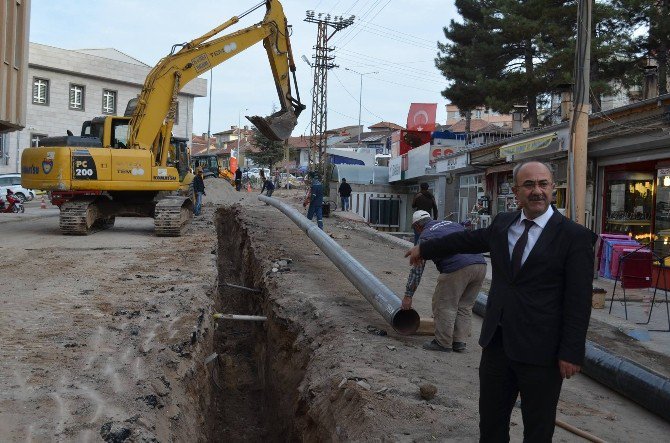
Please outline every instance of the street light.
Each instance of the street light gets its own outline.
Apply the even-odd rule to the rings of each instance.
[[[359,130],[358,134],[358,138],[357,147],[360,147],[361,135],[362,130],[361,125],[361,116],[362,100],[362,96],[363,76],[370,74],[378,74],[378,72],[376,71],[364,73],[361,73],[349,68],[344,69],[359,75],[360,77],[359,103],[358,129]]]

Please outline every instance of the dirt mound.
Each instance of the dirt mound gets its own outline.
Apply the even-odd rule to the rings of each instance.
[[[204,204],[205,203],[221,204],[227,202],[236,197],[238,193],[234,188],[227,180],[219,178],[209,178],[205,180],[205,189],[206,195],[203,199]]]

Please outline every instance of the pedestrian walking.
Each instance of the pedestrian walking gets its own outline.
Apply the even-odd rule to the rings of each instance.
[[[447,352],[463,352],[466,348],[466,341],[471,333],[471,323],[472,309],[486,274],[486,262],[482,254],[455,254],[450,256],[432,259],[440,273],[432,298],[432,308],[435,327],[435,338],[423,345],[424,349]],[[419,242],[444,237],[452,233],[465,231],[460,224],[449,221],[434,221],[428,212],[421,210],[413,214],[413,227],[420,232]],[[410,269],[401,309],[411,309],[412,298],[420,283],[425,266],[425,260]]]
[[[203,195],[206,195],[205,190],[205,186],[203,176],[203,171],[202,167],[196,167],[196,175],[193,180],[193,190],[195,194],[196,198],[194,210],[194,215],[197,216],[201,215],[202,199]]]
[[[341,200],[341,205],[342,211],[349,211],[349,203],[351,195],[352,189],[350,185],[346,182],[346,178],[342,178],[341,183],[338,190]]]
[[[438,209],[434,195],[430,192],[428,183],[420,183],[420,192],[415,195],[411,205],[414,211],[422,210],[428,212],[436,220],[438,217]],[[415,229],[414,234],[414,244],[418,244],[419,234]]]
[[[238,167],[235,172],[235,185],[236,189],[238,192],[241,191],[242,183],[242,172],[241,168]]]
[[[459,253],[481,253],[490,251],[493,277],[479,343],[483,348],[479,369],[480,385],[479,409],[480,415],[480,442],[509,441],[510,414],[520,393],[525,442],[550,442],[553,436],[557,405],[563,380],[579,372],[584,358],[586,334],[590,316],[595,235],[588,229],[566,218],[550,205],[554,185],[552,173],[548,166],[535,160],[518,164],[513,171],[514,193],[523,208],[519,211],[499,213],[489,227],[472,231],[465,231],[421,242],[406,253],[412,264],[419,264],[420,260],[438,259]]]
[[[322,211],[323,199],[323,186],[320,180],[320,175],[316,172],[311,172],[309,175],[311,182],[310,191],[303,203],[303,207],[307,207],[309,205],[307,213],[307,218],[311,221],[316,216],[318,227],[323,230],[323,215]]]

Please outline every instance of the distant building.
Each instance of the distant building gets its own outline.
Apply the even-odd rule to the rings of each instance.
[[[28,85],[28,53],[30,10],[30,0],[21,1],[7,1],[0,3],[0,17],[2,41],[0,45],[0,94],[0,171],[9,164],[11,144],[7,132],[21,130],[26,124],[26,114],[27,110],[26,91],[30,89]]]
[[[24,94],[27,102],[25,129],[8,135],[9,156],[0,163],[0,173],[19,171],[21,150],[31,146],[38,146],[41,138],[64,135],[70,130],[78,136],[83,122],[99,115],[123,115],[128,101],[138,96],[152,67],[113,48],[97,49],[68,50],[30,42],[29,46],[28,75],[29,87]],[[191,138],[193,123],[193,105],[195,97],[205,97],[207,92],[207,80],[198,78],[186,85],[178,95],[178,105],[173,134],[179,137]]]
[[[509,125],[511,127],[513,119],[511,114],[501,114],[485,107],[479,107],[472,111],[472,120],[479,120],[499,126]],[[451,126],[456,124],[460,121],[465,119],[461,114],[460,108],[453,104],[447,104],[446,107],[447,115],[446,126]]]

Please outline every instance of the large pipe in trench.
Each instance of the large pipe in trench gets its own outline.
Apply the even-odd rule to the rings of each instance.
[[[396,331],[402,334],[412,334],[416,332],[419,326],[420,318],[415,309],[401,310],[401,299],[388,288],[315,224],[310,221],[294,208],[274,198],[260,195],[259,200],[273,206],[282,212],[307,234],[307,235],[369,302]]]
[[[639,404],[648,410],[670,421],[670,380],[662,375],[623,357],[615,354],[587,339],[585,357],[582,369],[582,373]],[[487,297],[484,293],[479,293],[472,311],[483,318],[486,310]]]

